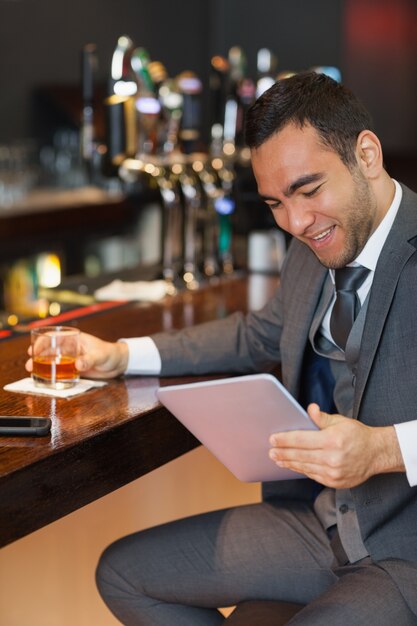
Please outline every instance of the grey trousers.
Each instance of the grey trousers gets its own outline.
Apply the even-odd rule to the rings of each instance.
[[[393,626],[417,626],[417,618],[409,609],[395,585],[384,571],[368,559],[355,565],[339,566],[330,546],[328,537],[312,510],[303,503],[262,503],[203,514],[170,523],[124,537],[107,548],[99,562],[96,575],[97,585],[102,597],[115,616],[127,626],[217,626],[224,620],[217,608],[234,605],[244,600],[255,599],[282,600],[309,604],[289,622],[294,626]]]

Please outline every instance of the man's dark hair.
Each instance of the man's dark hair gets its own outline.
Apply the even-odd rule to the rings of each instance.
[[[366,129],[372,130],[373,124],[370,114],[356,96],[347,88],[325,75],[312,72],[305,72],[278,81],[271,87],[252,105],[247,113],[245,133],[247,146],[257,149],[268,139],[291,122],[301,128],[308,124],[316,129],[323,143],[337,152],[345,165],[350,168],[356,164],[355,153],[356,141],[360,132]]]

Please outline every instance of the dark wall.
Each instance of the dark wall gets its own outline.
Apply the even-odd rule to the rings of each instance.
[[[176,3],[169,0],[54,0],[0,0],[0,142],[28,135],[31,131],[31,116],[30,97],[34,89],[42,84],[61,83],[76,83],[80,80],[79,57],[82,46],[90,42],[97,43],[99,62],[99,78],[105,81],[108,75],[112,53],[119,35],[128,34],[138,46],[145,47],[153,59],[162,61],[171,76],[187,68],[201,73],[207,63],[207,31],[209,3],[204,0],[182,0]]]
[[[344,81],[360,95],[372,112],[385,147],[392,152],[417,152],[417,134],[415,120],[417,109],[417,0],[179,0],[70,0],[0,0],[0,143],[18,137],[28,136],[33,132],[31,94],[38,85],[56,83],[77,83],[79,79],[79,56],[82,45],[89,42],[97,43],[99,59],[99,77],[105,82],[109,71],[111,55],[119,35],[128,34],[138,46],[146,47],[152,58],[163,62],[171,76],[185,69],[193,69],[207,82],[210,55],[215,54],[226,55],[232,45],[241,45],[247,54],[249,75],[254,76],[257,50],[261,47],[270,47],[278,57],[280,70],[302,70],[314,65],[335,65],[340,67]]]
[[[256,53],[260,47],[269,46],[279,57],[280,68],[304,69],[308,65],[325,63],[341,64],[341,14],[342,0],[236,0],[158,0],[43,0],[0,0],[0,93],[1,97],[0,142],[32,133],[32,111],[30,96],[38,85],[57,83],[76,83],[79,79],[79,53],[84,43],[93,42],[97,44],[99,57],[99,78],[106,80],[112,52],[119,35],[128,34],[137,45],[147,48],[152,58],[163,62],[172,76],[185,69],[193,69],[207,82],[210,55],[215,54],[226,54],[232,45],[242,45],[247,55],[249,73],[254,76]]]
[[[417,0],[347,0],[345,4],[343,24],[343,51],[345,80],[360,96],[373,115],[377,131],[383,141],[385,151],[394,154],[417,154]]]
[[[212,53],[225,54],[232,45],[241,45],[246,52],[249,72],[254,76],[257,50],[262,47],[268,47],[278,56],[279,70],[303,70],[314,65],[333,65],[340,66],[342,59],[343,42],[341,37],[344,0],[211,0],[212,10],[215,17],[210,34],[210,49]]]

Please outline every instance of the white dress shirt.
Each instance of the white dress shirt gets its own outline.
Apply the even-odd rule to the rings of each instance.
[[[397,213],[402,197],[402,189],[395,180],[395,193],[393,201],[381,223],[369,239],[361,252],[352,264],[368,268],[370,272],[358,291],[358,296],[362,305],[365,300],[371,287],[378,259]],[[137,337],[139,338],[120,339],[128,344],[129,354],[128,366],[125,374],[148,375],[159,375],[161,368],[161,357],[155,344],[150,337]],[[411,487],[417,485],[417,419],[412,421],[394,425],[405,465],[407,477]],[[330,332],[330,316],[336,295],[333,300],[323,320],[322,331],[326,338],[333,342]],[[334,284],[334,271],[329,269],[331,277]]]

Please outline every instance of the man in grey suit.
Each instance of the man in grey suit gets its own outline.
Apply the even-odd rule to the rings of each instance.
[[[277,292],[261,312],[239,315],[189,329],[111,344],[83,335],[84,354],[77,365],[88,376],[108,377],[128,373],[172,374],[264,371],[281,362],[283,383],[307,408],[320,430],[276,434],[271,437],[271,458],[280,465],[304,473],[309,479],[264,484],[262,503],[196,516],[128,536],[106,549],[97,569],[97,584],[106,603],[124,625],[203,626],[221,624],[222,618],[216,608],[249,599],[278,599],[307,604],[290,622],[295,626],[417,625],[417,386],[417,326],[417,195],[392,180],[384,168],[381,145],[372,128],[368,113],[350,91],[323,75],[309,73],[276,82],[252,107],[247,117],[247,139],[259,192],[271,209],[278,225],[293,236]],[[354,288],[341,286],[339,276],[356,274],[362,275]],[[347,299],[357,307],[348,312]],[[346,317],[351,314],[351,321],[346,330]]]

